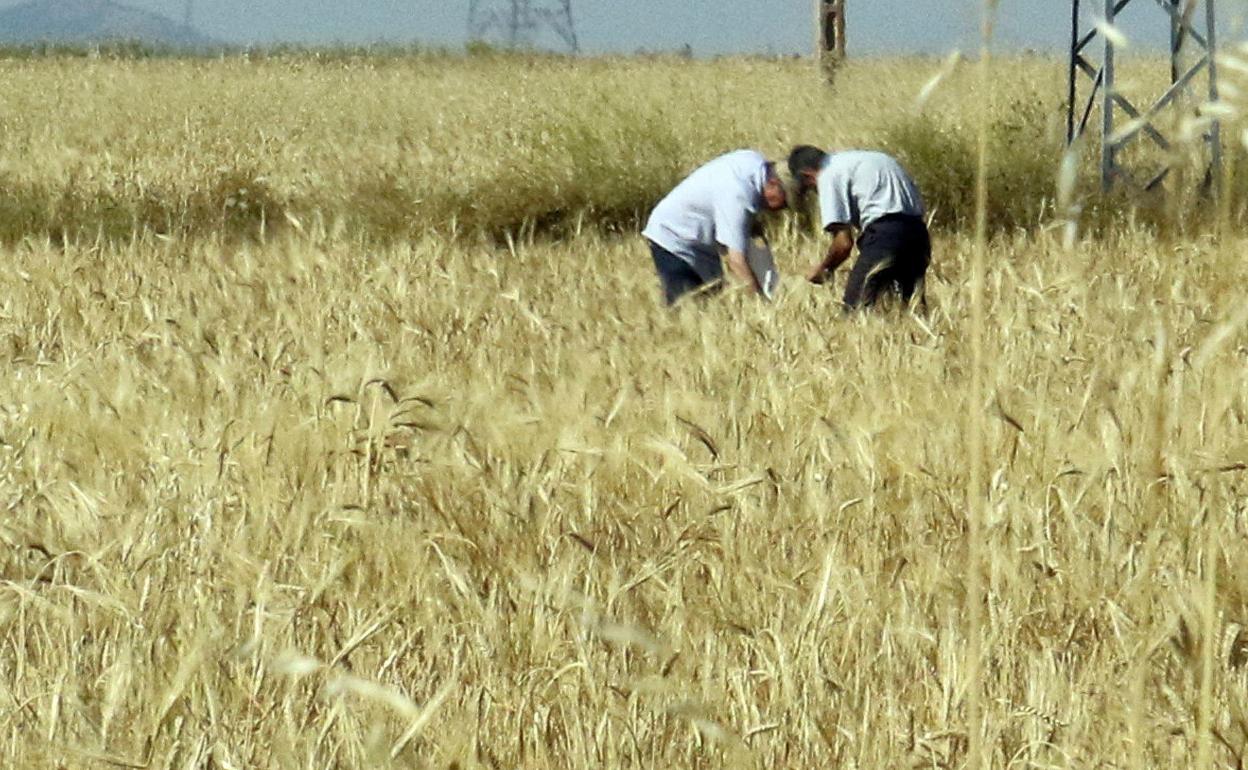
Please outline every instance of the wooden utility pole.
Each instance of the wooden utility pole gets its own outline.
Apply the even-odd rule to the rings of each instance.
[[[845,0],[815,0],[817,18],[816,31],[816,54],[821,70],[828,79],[832,77],[836,69],[845,58],[846,53],[845,36],[846,29],[845,12]]]

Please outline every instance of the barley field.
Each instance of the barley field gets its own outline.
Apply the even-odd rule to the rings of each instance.
[[[0,757],[12,768],[1241,768],[1248,762],[1248,247],[1233,200],[1101,201],[1087,172],[1061,182],[1061,65],[1038,57],[1001,60],[989,95],[969,67],[918,58],[855,61],[825,89],[805,61],[416,56],[380,59],[302,54],[250,60],[15,59],[0,61],[0,244],[0,634]],[[933,204],[936,254],[926,315],[895,308],[844,318],[837,290],[790,281],[773,305],[734,292],[675,312],[664,311],[636,221],[683,173],[720,151],[753,145],[777,156],[799,141],[886,147],[908,160]],[[971,328],[976,125],[988,125],[989,228],[981,325]],[[793,216],[771,223],[782,269],[796,275],[824,246]],[[973,432],[982,421],[984,475],[976,486]],[[977,333],[983,389],[973,388]]]

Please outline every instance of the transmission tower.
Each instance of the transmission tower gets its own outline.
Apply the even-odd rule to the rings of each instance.
[[[193,28],[194,16],[194,0],[186,0],[184,10],[183,26],[188,30]]]
[[[830,79],[838,65],[845,59],[846,53],[845,33],[846,29],[845,0],[815,0],[816,26],[816,56],[822,72]]]
[[[580,49],[572,8],[572,0],[554,0],[550,2],[535,2],[531,0],[469,0],[468,35],[472,40],[500,39],[510,48],[531,45],[536,34],[544,29],[551,31],[561,40],[570,52],[578,53]]]
[[[1173,169],[1171,159],[1144,178],[1136,178],[1123,162],[1124,149],[1144,136],[1169,157],[1175,145],[1158,120],[1203,89],[1210,103],[1218,99],[1216,0],[1145,0],[1144,6],[1158,5],[1169,23],[1170,87],[1143,110],[1118,91],[1117,70],[1122,35],[1116,31],[1116,19],[1134,0],[1072,0],[1067,127],[1067,144],[1073,144],[1086,134],[1093,114],[1100,107],[1100,139],[1102,187],[1107,190],[1123,181],[1150,191],[1162,183]],[[1209,163],[1208,180],[1212,185],[1218,181],[1222,157],[1220,126],[1215,118],[1202,133]],[[1102,18],[1095,24],[1086,23],[1081,12],[1091,5]],[[1120,112],[1131,121],[1120,126],[1116,120]],[[1084,98],[1080,93],[1090,80],[1090,93]],[[1097,47],[1102,50],[1098,61],[1093,61]]]

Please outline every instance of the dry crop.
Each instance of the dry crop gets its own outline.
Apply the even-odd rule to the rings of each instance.
[[[1042,201],[993,238],[986,263],[985,400],[970,398],[966,278],[973,243],[951,216],[938,238],[929,313],[842,318],[833,292],[793,283],[775,306],[733,294],[672,314],[660,309],[648,258],[636,237],[611,232],[654,192],[713,151],[750,143],[776,153],[793,141],[864,142],[905,116],[939,62],[865,61],[844,72],[838,95],[816,92],[800,63],[611,61],[575,65],[597,98],[562,83],[567,61],[321,62],[296,58],[257,63],[40,60],[4,64],[5,206],[30,206],[29,219],[8,227],[0,294],[0,749],[9,767],[279,768],[962,767],[968,760],[967,693],[981,692],[983,757],[990,767],[1186,767],[1206,752],[1218,768],[1243,766],[1248,738],[1248,362],[1245,239],[1230,229],[1166,238],[1128,220],[1066,242]],[[987,414],[981,673],[967,679],[967,466],[964,415]],[[950,126],[976,102],[971,76],[954,75],[927,108]],[[821,244],[787,226],[776,240],[786,268],[812,261]],[[1015,92],[1040,91],[1052,63],[1019,62]],[[562,231],[539,205],[545,195],[576,202]],[[581,99],[600,98],[619,119],[590,120]],[[886,76],[898,95],[869,88]]]

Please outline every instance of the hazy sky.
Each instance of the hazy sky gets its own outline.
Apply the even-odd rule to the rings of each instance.
[[[588,53],[678,49],[688,42],[697,54],[740,52],[805,53],[811,47],[813,19],[812,0],[572,0],[583,47]],[[465,39],[468,0],[193,0],[195,26],[216,38],[232,43],[415,41],[432,45],[459,46]],[[935,53],[976,47],[979,0],[848,0],[851,51],[856,53],[917,52]],[[1070,6],[1069,0],[1001,0],[999,34],[1009,47],[1061,48],[1068,33]],[[1155,0],[1134,0],[1121,25],[1134,35],[1143,35],[1142,28],[1166,29]],[[120,0],[128,4],[182,19],[187,0]],[[1243,16],[1248,0],[1220,0],[1227,16]],[[15,0],[0,0],[0,6],[15,5]],[[480,0],[504,6],[507,0]],[[530,0],[535,6],[552,0]],[[555,45],[550,37],[537,41]]]

